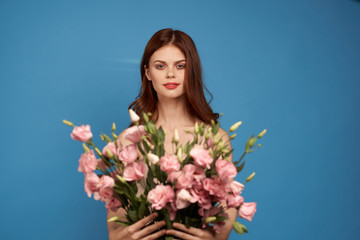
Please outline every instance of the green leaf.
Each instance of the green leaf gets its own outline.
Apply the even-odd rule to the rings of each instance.
[[[146,152],[149,152],[151,148],[150,147],[144,139],[142,142]]]
[[[118,221],[114,221],[117,223],[123,226],[127,226],[131,225],[127,222],[116,220]]]
[[[149,118],[147,114],[145,113],[143,113],[143,117],[146,124],[147,123],[149,122]]]
[[[236,167],[238,174],[241,170],[242,172],[243,167],[244,169],[245,162],[245,160],[240,166]]]
[[[138,220],[138,215],[136,210],[129,210],[127,213],[128,217],[134,222],[137,222]]]
[[[150,123],[148,125],[149,131],[151,134],[156,135],[157,131],[155,125],[156,124]]]
[[[158,145],[159,145],[163,143],[165,138],[165,134],[162,128],[163,127],[159,127],[158,132]]]
[[[226,220],[229,218],[222,216],[217,216],[215,221],[213,222],[221,222]]]
[[[144,202],[143,201],[140,205],[138,212],[138,217],[141,218],[143,217],[145,213],[146,207]]]
[[[228,153],[225,154],[225,157],[229,157],[233,152],[235,150],[231,149]]]
[[[188,155],[191,149],[190,143],[188,142],[187,142],[184,148],[184,152],[187,156]]]

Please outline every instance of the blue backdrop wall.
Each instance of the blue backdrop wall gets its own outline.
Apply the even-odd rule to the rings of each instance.
[[[242,120],[244,124],[239,130],[239,138],[234,141],[235,157],[239,157],[246,139],[267,127],[268,132],[262,143],[264,147],[248,157],[247,166],[237,180],[242,181],[254,170],[258,174],[247,186],[244,194],[246,201],[258,201],[258,209],[253,222],[246,224],[250,233],[241,237],[232,232],[231,239],[359,239],[360,235],[359,152],[359,140],[360,40],[360,2],[351,0],[313,0],[291,1],[287,0],[191,1],[13,1],[1,0],[0,5],[0,69],[1,135],[0,150],[1,156],[0,193],[0,239],[107,239],[106,212],[103,203],[88,198],[83,189],[83,175],[77,172],[78,158],[82,152],[81,144],[70,140],[70,128],[61,123],[62,119],[91,124],[93,133],[97,136],[103,131],[109,131],[114,120],[120,130],[128,125],[127,107],[137,94],[139,86],[139,62],[146,43],[153,33],[165,27],[179,29],[189,34],[196,42],[202,61],[206,84],[215,97],[211,105],[215,111],[224,113],[221,126],[226,129],[235,121]]]

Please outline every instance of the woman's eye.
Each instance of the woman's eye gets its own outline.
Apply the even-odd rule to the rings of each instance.
[[[162,64],[161,64],[154,66],[158,69],[164,69],[166,67]]]
[[[185,68],[185,64],[178,64],[177,67],[179,69],[184,69]]]

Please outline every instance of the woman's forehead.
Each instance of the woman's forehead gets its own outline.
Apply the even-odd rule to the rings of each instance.
[[[159,61],[164,62],[175,62],[182,61],[186,60],[185,56],[179,48],[173,45],[167,45],[160,48],[154,52],[150,59],[151,62]]]

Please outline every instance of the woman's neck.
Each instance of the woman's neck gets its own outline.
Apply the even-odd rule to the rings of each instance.
[[[172,131],[176,128],[180,128],[189,127],[194,125],[194,121],[190,119],[187,113],[185,100],[184,96],[178,98],[164,99],[158,99],[157,109],[158,119],[156,125],[161,126],[168,131]]]

